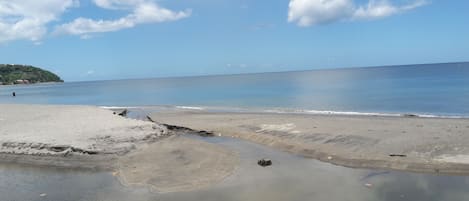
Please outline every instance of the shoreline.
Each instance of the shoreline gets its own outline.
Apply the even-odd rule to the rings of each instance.
[[[41,85],[58,84],[65,83],[65,81],[61,81],[63,82],[45,82],[29,83],[13,84],[0,84],[0,87],[3,86],[7,87],[12,86],[32,86]]]
[[[34,155],[20,154],[4,153],[0,153],[0,164],[5,163],[12,163],[22,165],[36,166],[45,167],[52,167],[60,169],[68,169],[88,171],[114,171],[117,167],[116,163],[119,157],[112,155],[71,155],[67,156],[51,155]]]
[[[462,174],[469,175],[469,149],[465,146],[469,141],[463,134],[469,132],[469,119],[428,118],[414,117],[390,117],[331,115],[290,114],[240,113],[199,111],[189,110],[168,110],[153,113],[149,115],[155,122],[181,126],[197,130],[207,130],[222,136],[239,138],[298,155],[345,167],[395,170],[425,173]]]
[[[231,174],[237,166],[238,160],[236,153],[200,140],[183,137],[190,134],[203,135],[196,132],[178,132],[152,122],[127,118],[120,116],[111,110],[102,109],[95,106],[45,105],[0,104],[0,163],[13,163],[27,165],[109,172],[126,186],[142,185],[159,192],[187,191],[200,189],[219,182]]]
[[[147,186],[153,191],[161,192],[190,191],[204,188],[219,182],[233,173],[239,162],[237,154],[224,148],[200,140],[184,137],[188,135],[233,137],[263,145],[278,150],[336,165],[354,168],[383,169],[425,173],[469,175],[469,166],[469,139],[464,134],[469,132],[469,119],[427,118],[409,116],[405,117],[399,116],[386,117],[381,116],[276,113],[205,111],[191,107],[165,108],[155,111],[137,107],[128,107],[130,116],[147,117],[154,122],[126,118],[113,114],[113,109],[121,109],[125,107],[109,107],[105,109],[94,106],[0,104],[0,108],[4,112],[0,116],[0,163],[13,163],[74,169],[111,172],[124,186]],[[171,163],[158,163],[154,161],[171,161]]]
[[[410,112],[372,112],[364,111],[320,110],[305,109],[285,108],[273,108],[251,107],[228,107],[206,106],[166,105],[131,106],[109,106],[97,106],[106,109],[132,109],[166,111],[195,111],[217,113],[242,113],[265,114],[267,115],[272,114],[294,114],[334,116],[350,116],[379,117],[404,117],[425,118],[448,119],[469,119],[469,115],[457,114],[445,114]]]

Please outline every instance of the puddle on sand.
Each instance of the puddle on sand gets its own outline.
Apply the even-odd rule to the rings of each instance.
[[[220,184],[212,188],[201,191],[165,194],[161,196],[162,200],[168,201],[185,200],[197,200],[214,201],[218,200],[231,201],[252,200],[281,201],[287,200],[292,201],[320,200],[327,201],[428,201],[455,200],[469,200],[469,177],[421,174],[391,171],[373,170],[347,168],[333,165],[314,160],[301,157],[270,149],[264,146],[236,139],[216,138],[204,138],[204,140],[238,151],[241,158],[241,164],[235,173]],[[257,160],[265,157],[271,159],[274,164],[269,167],[261,167],[257,165]]]
[[[105,172],[86,171],[80,170],[72,170],[61,168],[57,168],[33,166],[28,166],[16,164],[6,164],[2,163],[0,166],[0,200],[11,201],[108,201],[118,201],[122,200],[135,201],[142,201],[151,200],[150,195],[146,189],[131,189],[121,186],[117,179],[113,177],[111,173]]]
[[[192,201],[196,200],[213,201],[242,201],[246,200],[267,201],[301,201],[312,200],[335,201],[406,201],[469,200],[469,177],[455,176],[445,176],[374,170],[355,169],[336,166],[274,150],[267,147],[236,139],[215,137],[211,138],[194,137],[238,151],[241,158],[240,165],[233,175],[211,188],[199,191],[158,194],[151,193],[144,188],[138,189],[124,187],[108,172],[92,172],[40,167],[23,166],[11,164],[0,164],[0,192],[1,200],[16,201],[42,200],[55,201],[171,201]],[[263,158],[271,158],[274,164],[269,167],[261,167],[257,165],[257,160]],[[41,198],[42,193],[48,194]]]

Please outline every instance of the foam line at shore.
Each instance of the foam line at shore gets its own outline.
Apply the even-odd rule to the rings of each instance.
[[[203,110],[205,109],[201,107],[187,106],[175,106],[176,108],[181,109],[196,110]]]
[[[329,115],[339,115],[358,116],[394,116],[398,117],[399,116],[403,116],[402,114],[388,113],[379,113],[365,112],[361,112],[341,111],[332,111],[324,110],[326,111],[316,110],[285,110],[278,109],[274,110],[264,110],[265,112],[272,113],[290,113],[309,114]]]
[[[457,118],[455,119],[464,118],[468,118],[467,116],[445,115],[422,114],[414,113],[388,113],[366,112],[361,112],[345,111],[341,111],[319,110],[292,110],[284,109],[286,110],[278,109],[273,109],[275,110],[269,109],[271,110],[264,110],[265,112],[272,113],[283,113],[304,114],[329,115],[336,115],[357,116],[373,116],[394,117],[410,117],[431,118]]]
[[[143,108],[141,107],[132,107],[128,106],[130,107],[122,106],[99,106],[99,108],[106,109],[112,109],[110,110],[115,109],[130,109]]]
[[[199,106],[186,106],[182,105],[178,106],[168,106],[170,105],[160,106],[156,105],[154,106],[134,106],[130,107],[116,106],[101,106],[101,108],[108,109],[123,109],[152,108],[178,109],[185,110],[210,111],[227,112],[241,112],[239,113],[248,112],[268,113],[289,114],[301,114],[324,115],[334,115],[357,116],[371,116],[394,117],[408,117],[431,118],[452,118],[454,119],[469,118],[469,116],[457,115],[441,115],[431,114],[409,113],[391,113],[369,112],[342,111],[324,110],[315,110],[299,109],[277,108],[269,109],[271,108],[253,108],[231,107],[225,107],[207,106],[203,107]]]

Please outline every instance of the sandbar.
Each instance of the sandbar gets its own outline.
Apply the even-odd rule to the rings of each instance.
[[[239,163],[237,154],[220,146],[208,143],[195,138],[185,137],[191,133],[183,132],[174,132],[161,125],[152,122],[132,119],[116,115],[113,111],[93,106],[50,105],[0,104],[0,163],[13,163],[93,170],[103,170],[111,172],[125,185],[132,186],[144,186],[160,193],[201,189],[220,182],[234,171]]]
[[[156,122],[187,127],[193,129],[211,131],[220,136],[236,137],[262,144],[278,149],[338,165],[359,168],[375,168],[421,172],[457,174],[469,174],[469,119],[433,118],[425,118],[409,116],[397,117],[375,116],[327,115],[245,112],[217,112],[194,110],[172,110],[168,109],[151,113],[149,117]]]

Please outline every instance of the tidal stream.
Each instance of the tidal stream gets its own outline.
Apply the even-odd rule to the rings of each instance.
[[[207,189],[196,191],[158,194],[143,188],[130,188],[122,186],[117,179],[110,172],[97,172],[46,167],[28,166],[13,164],[0,164],[0,190],[1,200],[12,201],[46,200],[51,201],[190,201],[198,200],[211,201],[243,201],[247,200],[266,201],[302,201],[311,200],[334,201],[406,201],[469,200],[469,177],[461,176],[434,175],[389,171],[346,168],[317,161],[274,150],[264,146],[232,138],[220,137],[210,137],[206,138],[191,136],[189,137],[220,145],[238,152],[240,157],[240,164],[234,173],[222,182]],[[268,158],[273,162],[273,166],[263,167],[257,165],[257,159]]]

